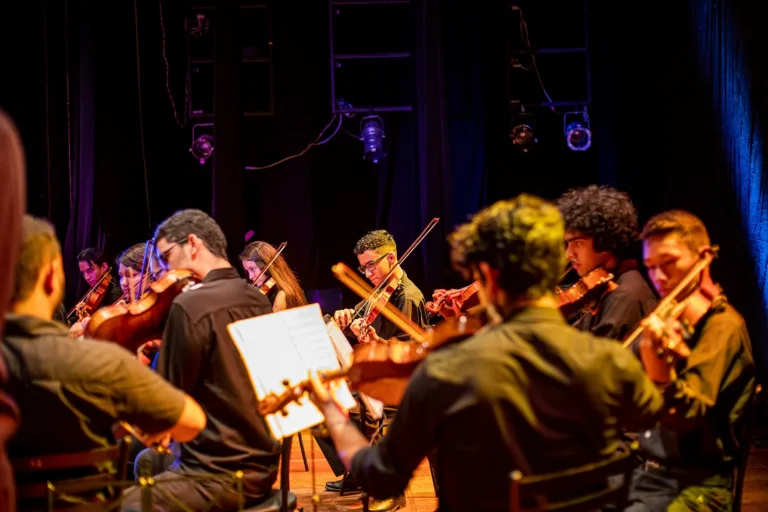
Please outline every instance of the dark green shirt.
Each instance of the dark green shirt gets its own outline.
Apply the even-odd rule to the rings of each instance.
[[[620,441],[621,428],[642,429],[653,426],[662,408],[662,397],[633,354],[616,343],[569,327],[557,309],[529,308],[515,313],[508,321],[430,355],[412,376],[398,413],[382,442],[357,453],[353,460],[352,477],[375,497],[393,496],[404,490],[413,472],[427,454],[436,448],[440,508],[455,511],[507,511],[509,506],[509,473],[516,468],[527,474],[548,472],[592,462],[613,453]]]
[[[668,464],[678,466],[714,467],[731,461],[738,451],[741,442],[749,442],[740,436],[744,420],[744,410],[751,398],[755,385],[755,370],[750,340],[743,318],[732,306],[726,304],[719,310],[711,310],[699,324],[688,344],[691,349],[690,357],[678,364],[678,379],[664,390],[666,412],[657,428],[640,432],[639,440],[645,454]]]

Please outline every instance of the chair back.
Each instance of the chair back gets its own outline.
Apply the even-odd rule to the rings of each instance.
[[[124,481],[126,477],[129,440],[123,439],[117,445],[81,452],[49,455],[12,459],[12,465],[18,480],[26,480],[30,482],[17,485],[17,498],[20,503],[37,501],[41,502],[48,501],[49,509],[53,508],[53,495],[74,495],[106,489],[116,481]],[[40,479],[35,482],[35,475],[42,475],[58,472],[85,470],[91,468],[98,469],[112,462],[117,473],[99,472],[85,476],[54,481]],[[99,502],[100,506],[116,502],[120,495],[119,491],[110,493],[106,501]]]
[[[510,511],[515,512],[531,511],[585,512],[599,510],[607,505],[617,505],[618,510],[623,510],[627,497],[633,469],[633,453],[639,449],[638,443],[634,442],[629,448],[624,446],[610,457],[601,461],[546,474],[524,476],[520,471],[513,471],[510,476],[511,482]],[[523,508],[524,504],[535,504],[534,508]],[[569,498],[558,498],[562,496]]]
[[[758,397],[763,388],[758,384],[756,386],[744,412],[743,426],[742,430],[738,435],[740,443],[738,452],[734,461],[734,471],[731,490],[733,499],[733,504],[732,508],[733,512],[740,512],[742,497],[744,479],[747,467],[748,458],[751,447],[751,440],[752,424],[754,420],[754,414]]]

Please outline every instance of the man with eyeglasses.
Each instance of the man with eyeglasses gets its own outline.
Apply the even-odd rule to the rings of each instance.
[[[386,230],[376,230],[368,233],[357,242],[354,251],[360,264],[358,269],[376,288],[397,263],[397,250],[394,238]],[[398,280],[398,284],[389,301],[417,325],[423,328],[428,327],[428,317],[422,292],[408,277],[402,268],[398,266],[392,275]],[[408,339],[402,331],[382,315],[377,316],[364,337],[360,338],[360,326],[363,320],[360,315],[354,319],[354,309],[345,309],[334,312],[334,319],[342,330],[349,328],[359,341],[366,342],[395,338]]]
[[[257,400],[247,371],[227,330],[229,323],[273,312],[266,296],[239,276],[226,257],[226,240],[220,226],[209,216],[200,210],[184,210],[176,213],[157,227],[155,235],[158,264],[166,270],[191,270],[201,282],[175,298],[169,312],[156,367],[157,372],[177,387],[187,392],[200,403],[208,418],[207,426],[195,440],[180,444],[180,456],[166,471],[155,477],[156,485],[153,489],[154,504],[164,509],[179,510],[173,503],[180,501],[193,510],[215,509],[224,512],[239,510],[236,482],[226,476],[241,472],[246,507],[260,503],[269,495],[276,480],[280,446],[271,436],[263,416],[258,413]],[[123,510],[140,510],[142,493],[135,490],[125,497]],[[223,478],[197,481],[193,478],[220,474]]]
[[[380,284],[397,262],[397,250],[394,238],[386,230],[376,230],[368,233],[357,242],[354,252],[359,262],[358,270],[376,287]],[[417,325],[423,328],[428,328],[428,317],[422,292],[408,277],[403,269],[398,266],[392,274],[398,283],[389,301]],[[365,335],[360,335],[360,326],[363,320],[361,315],[354,319],[354,309],[344,309],[335,312],[334,319],[343,331],[348,326],[359,342],[369,342],[394,338],[407,340],[409,336],[382,315],[377,316]],[[344,472],[344,466],[331,440],[326,437],[315,437],[319,445],[336,476],[341,476]],[[387,499],[373,501],[368,508],[372,511],[391,511],[405,506],[405,497],[403,493]],[[359,486],[350,478],[325,483],[327,491],[340,492],[343,484],[345,492],[358,490]],[[387,429],[395,414],[396,408],[386,406],[383,431]],[[371,425],[370,420],[366,426],[369,435],[376,430],[375,425]]]

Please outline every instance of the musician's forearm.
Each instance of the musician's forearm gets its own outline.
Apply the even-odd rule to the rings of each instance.
[[[330,403],[323,407],[323,412],[326,418],[326,424],[339,456],[348,472],[351,468],[352,459],[359,450],[368,446],[369,442],[347,416],[341,412],[335,404]]]

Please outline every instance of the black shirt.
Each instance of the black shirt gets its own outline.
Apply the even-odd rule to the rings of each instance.
[[[9,444],[9,453],[16,458],[84,451],[114,444],[110,427],[118,420],[123,420],[149,433],[164,431],[176,425],[183,411],[185,398],[184,394],[138,362],[132,354],[113,343],[91,340],[73,340],[68,337],[68,329],[62,324],[30,316],[7,314],[2,352],[10,373],[10,389],[21,410],[22,426]]]
[[[229,323],[273,312],[270,303],[266,296],[239,276],[234,268],[212,270],[202,283],[179,295],[172,304],[165,329],[157,367],[158,372],[198,401],[207,414],[207,426],[195,440],[181,445],[181,458],[170,470],[188,473],[232,473],[239,470],[244,472],[245,494],[248,499],[256,499],[268,493],[276,479],[280,445],[271,436],[264,419],[257,411],[257,400],[253,386],[238,350],[231,339],[226,327]]]
[[[398,413],[381,443],[357,452],[352,463],[352,477],[374,497],[394,496],[404,490],[413,472],[427,454],[437,448],[437,475],[441,510],[462,511],[509,511],[509,471],[519,468],[526,474],[553,471],[591,462],[613,453],[620,441],[620,427],[647,428],[655,423],[662,405],[662,397],[632,353],[614,342],[578,331],[567,324],[557,309],[530,308],[519,311],[503,324],[486,329],[471,338],[429,355],[411,379]]]
[[[390,303],[398,309],[418,326],[425,329],[429,326],[428,315],[425,305],[425,300],[423,295],[419,288],[409,279],[407,275],[403,272],[402,279],[393,293],[390,298]],[[394,337],[405,340],[409,338],[403,331],[380,313],[371,325],[375,330],[377,335],[383,339],[390,339]]]
[[[755,369],[749,336],[743,319],[734,308],[726,304],[719,310],[714,309],[700,322],[688,343],[691,349],[691,355],[679,364],[677,380],[664,390],[666,412],[657,428],[640,433],[639,438],[642,450],[648,456],[673,466],[717,467],[730,462],[738,452],[740,442],[750,442],[738,435],[745,420],[744,410],[750,399],[755,387]]]
[[[630,260],[621,265],[628,268],[622,272],[622,267],[615,271],[616,275],[614,281],[619,287],[605,295],[598,305],[597,313],[593,315],[589,310],[585,311],[571,324],[578,329],[591,332],[595,335],[619,340],[623,340],[639,325],[640,321],[650,314],[656,307],[657,299],[647,282],[636,268],[635,260]]]

